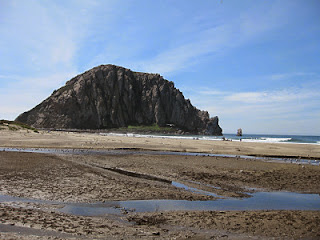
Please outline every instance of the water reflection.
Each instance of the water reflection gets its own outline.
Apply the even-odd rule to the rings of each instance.
[[[184,189],[188,191],[192,191],[191,192],[203,195],[211,196],[219,198],[220,197],[224,197],[219,195],[218,195],[214,193],[207,191],[206,191],[192,187],[186,185],[181,183],[172,181],[172,183],[171,184],[176,187]],[[213,187],[216,189],[218,189],[218,187]]]
[[[69,203],[50,201],[37,200],[12,197],[4,195],[0,195],[0,202],[27,202],[49,204],[60,204],[64,207],[56,209],[58,211],[75,215],[88,216],[102,216],[108,214],[120,215],[124,213],[132,211],[141,212],[176,211],[198,211],[202,210],[206,211],[249,210],[320,210],[320,196],[317,194],[304,194],[288,192],[259,192],[257,193],[253,193],[250,198],[237,199],[235,198],[221,199],[210,201],[198,201],[176,200],[140,200],[118,201],[109,201],[102,203],[85,203],[81,204],[77,203]]]

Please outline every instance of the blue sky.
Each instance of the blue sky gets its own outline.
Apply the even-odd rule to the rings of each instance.
[[[0,119],[13,119],[38,104],[72,77],[98,65],[111,63],[129,68],[135,71],[158,73],[174,83],[197,108],[208,111],[212,117],[218,114],[224,133],[235,133],[240,126],[245,133],[291,134],[320,135],[320,0],[206,0],[200,1],[180,0],[106,0],[102,1],[86,0],[19,0],[0,0]]]

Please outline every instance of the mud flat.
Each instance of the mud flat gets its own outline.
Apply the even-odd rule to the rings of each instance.
[[[153,200],[157,199],[203,201],[225,198],[230,199],[250,198],[254,192],[283,191],[320,195],[320,166],[316,165],[267,162],[253,159],[224,157],[129,154],[92,155],[88,154],[50,154],[0,151],[0,195],[17,196],[18,200],[0,200],[0,239],[151,239],[157,238],[162,239],[268,239],[272,237],[280,239],[320,239],[320,211],[283,210],[221,211],[171,211],[139,212],[134,209],[114,207],[114,211],[98,216],[88,216],[60,211],[69,203],[103,203],[132,200]],[[135,148],[153,150],[187,151],[210,152],[209,146],[217,152],[222,151],[226,154],[233,154],[234,148],[241,147],[242,154],[276,154],[270,147],[279,149],[278,154],[311,157],[319,157],[319,145],[302,145],[301,151],[292,147],[297,144],[273,144],[249,143],[242,146],[243,143],[218,142],[214,141],[146,139],[73,133],[47,132],[34,133],[23,131],[12,132],[2,130],[0,134],[0,147],[65,148],[103,149],[122,148]],[[170,183],[173,181],[188,186],[189,190]],[[19,198],[38,199],[42,201],[21,201]],[[202,191],[189,191],[195,188]],[[121,171],[109,171],[114,168]]]

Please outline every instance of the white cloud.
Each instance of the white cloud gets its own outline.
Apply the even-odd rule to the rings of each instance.
[[[267,79],[276,80],[290,79],[296,77],[311,76],[315,76],[316,74],[317,73],[307,72],[295,72],[293,73],[285,73],[273,74],[269,76],[264,77]]]
[[[234,133],[238,127],[242,127],[248,133],[301,134],[320,134],[319,124],[318,120],[320,115],[320,106],[319,108],[320,96],[316,88],[312,88],[308,87],[290,88],[279,90],[243,92],[233,92],[221,91],[218,89],[202,89],[191,91],[188,97],[191,98],[193,104],[198,108],[209,111],[211,116],[219,115],[221,125],[225,133]],[[301,127],[305,121],[304,129]],[[317,86],[317,83],[312,84]]]
[[[51,75],[47,75],[40,77],[31,77],[3,76],[7,79],[12,79],[5,88],[0,88],[0,102],[2,103],[0,106],[0,118],[13,120],[21,113],[31,109],[41,102],[51,94],[54,90],[63,86],[65,82],[69,80],[77,74],[74,72],[67,72],[63,73],[58,73]]]
[[[137,67],[148,72],[157,72],[163,74],[168,74],[188,68],[197,63],[206,56],[211,55],[217,55],[224,54],[228,51],[233,48],[250,42],[256,38],[261,36],[281,27],[287,23],[289,16],[289,11],[279,7],[277,2],[270,7],[263,10],[265,14],[260,14],[261,12],[254,8],[240,14],[235,14],[235,16],[229,16],[219,25],[203,30],[198,30],[197,27],[192,26],[192,22],[185,21],[190,29],[194,29],[194,32],[189,32],[185,39],[192,39],[188,42],[182,41],[171,46],[152,58],[136,62]]]
[[[85,37],[91,17],[88,12],[82,9],[90,10],[92,6],[90,2],[76,1],[69,1],[59,5],[54,1],[38,1],[34,0],[26,1],[13,1],[7,6],[5,17],[0,24],[0,48],[2,52],[0,59],[2,70],[11,74],[18,71],[25,72],[32,75],[46,72],[48,75],[57,71],[74,71],[76,68],[74,58],[83,38]]]
[[[52,89],[55,88],[60,87],[65,84],[65,82],[69,80],[73,77],[76,76],[77,72],[73,71],[74,72],[61,72],[54,74],[46,76],[38,77],[25,77],[19,78],[20,82],[14,87],[27,87],[29,86],[38,88],[42,90]]]
[[[230,92],[216,90],[212,89],[214,90],[200,90],[199,93],[205,95],[213,95],[217,96],[222,95],[226,95],[230,93]]]
[[[235,93],[225,97],[225,100],[230,101],[240,102],[247,103],[265,103],[278,102],[289,101],[297,99],[302,97],[301,95],[297,95],[297,93],[293,91],[283,90],[281,91],[277,91],[269,92],[265,91],[261,92],[247,92]]]
[[[152,46],[152,54],[146,55],[150,41],[147,43],[143,37],[139,37],[144,29],[138,28],[134,25],[122,26],[120,35],[119,29],[112,29],[111,25],[116,24],[113,20],[106,21],[107,17],[103,17],[101,22],[106,23],[104,27],[104,31],[109,30],[102,37],[98,30],[97,35],[93,37],[105,40],[99,55],[98,54],[90,60],[89,67],[103,63],[113,63],[126,66],[140,71],[161,73],[163,75],[168,75],[188,68],[188,72],[191,67],[202,61],[205,58],[214,55],[218,56],[227,52],[233,48],[247,43],[258,37],[268,33],[285,25],[287,21],[287,16],[289,11],[279,7],[276,2],[270,5],[262,4],[263,10],[253,7],[247,10],[242,9],[242,12],[234,12],[234,15],[230,14],[224,18],[218,19],[213,16],[219,13],[214,10],[208,15],[194,15],[185,19],[184,24],[180,24],[176,26],[174,22],[167,26],[168,30],[168,34],[163,40],[162,46],[156,50],[157,46]],[[123,13],[129,19],[131,15],[130,9],[126,9]],[[119,14],[120,10],[114,9],[115,14]],[[262,10],[265,14],[259,14]],[[134,41],[137,37],[140,41]],[[116,42],[113,38],[117,38]]]
[[[157,55],[152,59],[148,59],[148,61],[143,61],[139,63],[145,71],[152,72],[159,72],[163,74],[171,73],[171,72],[187,68],[194,64],[198,62],[198,58],[203,55],[210,54],[221,51],[223,47],[232,43],[230,41],[233,35],[231,27],[226,25],[222,25],[217,27],[211,28],[200,32],[194,33],[197,37],[191,42],[186,43],[182,45],[175,46],[174,48],[170,48],[161,53]]]
[[[250,104],[276,103],[307,99],[317,97],[319,96],[318,91],[313,89],[293,88],[287,88],[287,89],[268,91],[263,91],[241,92],[232,92],[216,90],[217,89],[209,90],[199,90],[196,92],[202,95],[207,95],[213,97],[220,97],[224,101]]]
[[[290,17],[290,11],[292,6],[287,1],[285,9],[283,6],[283,1],[270,1],[270,3],[263,4],[259,5],[259,4],[245,12],[240,13],[239,27],[243,37],[249,38],[258,36],[263,33],[267,32],[280,27],[284,25],[289,21]]]
[[[0,118],[14,119],[19,114],[34,107],[51,94],[53,90],[62,86],[66,81],[75,76],[78,72],[75,59],[76,54],[86,33],[91,17],[90,9],[95,6],[89,1],[68,1],[58,5],[58,3],[53,1],[38,1],[34,0],[26,1],[13,1],[6,5],[6,13],[0,23],[0,48],[1,52],[0,59],[1,70],[0,81],[0,102],[2,103],[0,107]]]

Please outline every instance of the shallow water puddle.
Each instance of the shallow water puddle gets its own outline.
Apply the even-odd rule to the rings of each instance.
[[[192,187],[186,185],[181,183],[172,181],[172,183],[171,184],[176,187],[179,188],[186,189],[184,190],[190,191],[194,193],[204,195],[216,197],[220,198],[221,196],[223,199],[223,196],[218,195],[214,193],[207,191],[206,191]],[[214,187],[217,189],[218,189],[218,187]]]
[[[18,198],[4,195],[0,195],[0,202],[26,202],[48,204],[59,204],[63,207],[56,209],[57,211],[74,215],[89,216],[102,216],[108,214],[113,214],[118,215],[130,212],[149,212],[172,211],[205,211],[250,210],[320,210],[320,195],[316,194],[304,194],[288,192],[259,192],[251,195],[251,198],[237,199],[233,198],[213,200],[214,201],[198,201],[176,200],[140,200],[118,201],[109,201],[102,203],[69,203]]]
[[[41,153],[54,154],[65,154],[88,155],[125,155],[130,154],[141,155],[145,154],[150,155],[168,155],[191,156],[198,156],[221,157],[226,157],[241,158],[257,160],[282,162],[291,163],[303,164],[320,165],[320,159],[301,159],[285,157],[263,157],[244,155],[221,154],[203,153],[183,152],[161,151],[145,151],[125,149],[111,149],[107,150],[95,149],[65,149],[43,148],[10,148],[0,147],[0,151],[21,152]]]
[[[213,210],[217,211],[228,210],[320,210],[320,196],[316,194],[304,194],[284,192],[262,192],[253,194],[251,198],[239,199],[220,199],[212,201],[197,201],[175,200],[149,200],[131,201],[119,202],[121,207],[132,209],[133,207],[136,212],[145,212],[168,211],[173,211],[182,210],[186,211],[195,210],[206,210],[204,211]]]

